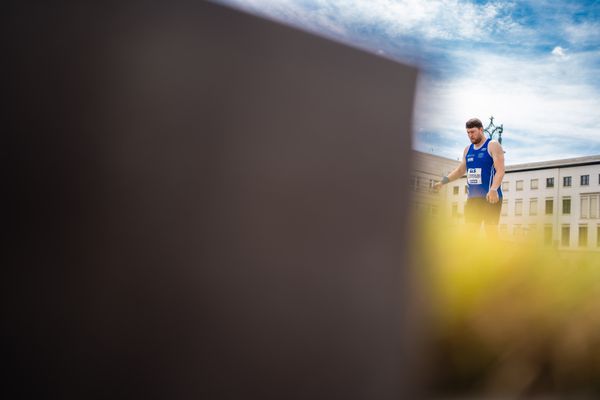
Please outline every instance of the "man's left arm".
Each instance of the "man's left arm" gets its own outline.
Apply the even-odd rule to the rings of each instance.
[[[491,203],[497,203],[499,200],[498,191],[497,193],[498,188],[502,185],[502,181],[505,174],[504,152],[501,145],[495,141],[491,141],[488,146],[491,155],[493,160],[494,167],[496,171],[492,184],[489,191],[486,196],[487,201]]]

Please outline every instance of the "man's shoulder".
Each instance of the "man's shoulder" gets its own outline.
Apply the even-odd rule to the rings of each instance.
[[[502,146],[501,145],[497,140],[491,139],[488,144],[488,152],[493,153],[498,153],[503,152]]]

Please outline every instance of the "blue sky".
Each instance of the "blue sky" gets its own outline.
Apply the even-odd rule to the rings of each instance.
[[[467,140],[463,123],[472,116],[479,117],[487,125],[490,115],[495,116],[495,124],[504,124],[503,143],[508,164],[600,154],[600,1],[547,1],[383,0],[218,0],[218,2],[279,21],[407,63],[418,66],[421,70],[414,125],[414,145],[416,149],[455,159],[461,155]]]

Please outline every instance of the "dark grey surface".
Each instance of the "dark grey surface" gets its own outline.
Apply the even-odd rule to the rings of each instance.
[[[4,282],[5,336],[14,364],[16,394],[40,398],[353,399],[396,399],[410,394],[409,351],[412,339],[407,333],[407,210],[411,120],[416,70],[318,37],[204,2],[159,2],[93,6],[20,2],[6,8],[4,27],[7,105],[3,155],[10,212],[5,226],[10,236]]]

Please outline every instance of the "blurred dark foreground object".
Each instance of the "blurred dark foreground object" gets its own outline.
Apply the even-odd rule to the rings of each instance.
[[[205,2],[127,2],[99,7],[81,3],[17,2],[4,10],[4,67],[7,123],[3,127],[2,157],[6,176],[4,197],[10,200],[5,228],[10,237],[3,267],[3,343],[9,349],[13,397],[51,398],[276,399],[398,399],[415,389],[409,365],[414,360],[408,295],[407,238],[407,186],[409,166],[411,119],[416,71],[403,65],[277,24]]]

